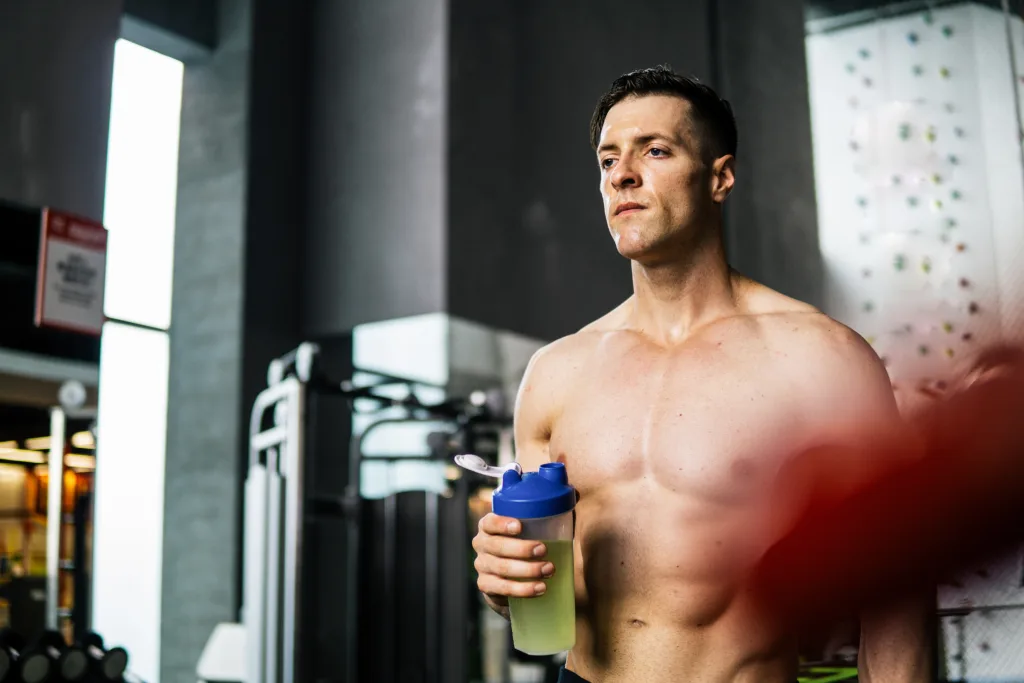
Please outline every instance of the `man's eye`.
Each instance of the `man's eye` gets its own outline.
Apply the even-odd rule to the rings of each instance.
[[[649,153],[653,156],[664,156],[665,154],[664,150],[662,150],[658,148],[652,148]]]
[[[613,163],[615,159],[611,158],[606,158],[602,160],[601,159],[601,164],[600,164],[603,169],[606,169],[610,167],[611,163]]]

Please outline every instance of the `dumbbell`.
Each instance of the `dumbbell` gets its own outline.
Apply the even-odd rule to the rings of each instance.
[[[0,632],[0,683],[15,683],[17,675],[17,663],[25,647],[24,637],[10,629],[5,629]]]
[[[102,681],[121,681],[128,667],[128,652],[122,647],[105,648],[102,636],[93,632],[89,632],[80,639],[79,644],[85,652],[90,660],[91,668]]]
[[[34,644],[22,654],[19,663],[20,672],[23,683],[45,683],[57,680],[68,683],[76,683],[84,680],[88,673],[89,664],[87,656],[83,649],[76,647],[69,647],[60,633],[51,629],[43,632]]]

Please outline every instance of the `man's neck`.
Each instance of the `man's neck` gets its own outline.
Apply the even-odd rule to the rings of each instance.
[[[667,345],[679,343],[688,337],[693,330],[722,317],[735,314],[737,280],[726,261],[721,239],[713,238],[687,252],[685,257],[656,265],[646,266],[634,261],[632,265],[634,292],[630,317],[634,327],[656,342]]]

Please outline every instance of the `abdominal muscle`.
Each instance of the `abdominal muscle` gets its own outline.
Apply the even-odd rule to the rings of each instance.
[[[755,531],[756,507],[747,502],[741,509],[681,499],[679,495],[628,485],[582,498],[577,510],[575,573],[577,600],[577,640],[566,667],[593,683],[677,681],[787,683],[796,679],[796,645],[776,618],[761,612],[747,593],[743,580],[766,546],[768,539]]]

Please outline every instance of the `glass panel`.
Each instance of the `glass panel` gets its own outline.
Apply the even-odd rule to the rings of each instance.
[[[93,627],[109,640],[125,647],[132,655],[132,670],[144,680],[159,680],[159,656],[165,456],[169,349],[168,334],[109,322],[104,327],[101,351],[98,421],[94,538]]]
[[[110,232],[108,251],[105,312],[109,317],[163,329],[170,327],[174,237],[183,65],[178,61],[124,40],[118,40],[115,51],[104,221]]]

